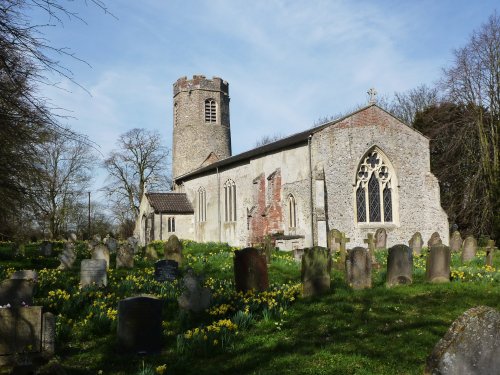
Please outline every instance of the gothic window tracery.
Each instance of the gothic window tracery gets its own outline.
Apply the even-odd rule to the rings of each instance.
[[[393,222],[393,187],[394,177],[392,172],[389,167],[389,163],[381,153],[375,149],[365,156],[360,164],[357,172],[355,193],[356,197],[356,208],[357,220],[359,223],[368,222],[386,223]]]
[[[211,123],[215,123],[216,121],[216,101],[213,99],[209,99],[205,100],[205,122]]]
[[[231,222],[236,221],[236,186],[233,180],[230,179],[225,182],[224,186],[225,206],[225,222]]]
[[[198,221],[201,222],[205,222],[206,220],[206,209],[207,205],[206,200],[206,192],[204,188],[200,187],[198,191]]]

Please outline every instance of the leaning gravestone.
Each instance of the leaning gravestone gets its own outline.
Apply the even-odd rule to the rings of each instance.
[[[211,300],[211,292],[209,288],[203,287],[201,285],[201,281],[194,273],[192,269],[189,269],[182,281],[183,292],[178,299],[179,306],[182,310],[195,312],[195,313],[203,311],[209,308]]]
[[[426,281],[434,283],[449,282],[450,278],[451,249],[446,246],[441,244],[432,246],[426,260]]]
[[[52,254],[52,243],[48,241],[43,241],[40,246],[39,249],[40,252],[42,256],[46,257],[50,257]]]
[[[348,251],[346,261],[346,281],[348,285],[354,289],[360,289],[371,288],[372,284],[371,274],[372,268],[371,256],[367,249],[360,247],[356,247]]]
[[[234,253],[234,265],[235,285],[236,291],[240,291],[245,292],[250,290],[263,291],[269,287],[267,264],[266,259],[257,248],[246,248],[241,250],[236,250]]]
[[[171,235],[165,244],[164,249],[164,256],[166,260],[173,260],[180,264],[182,263],[182,254],[183,246],[181,242],[176,235]]]
[[[340,251],[340,241],[337,240],[341,238],[342,234],[343,233],[336,229],[332,229],[328,232],[327,237],[327,246],[331,254],[333,255],[337,252]]]
[[[462,262],[467,262],[471,260],[475,257],[477,250],[477,243],[476,239],[472,236],[467,236],[469,237],[466,237],[463,244],[463,248],[461,258]]]
[[[107,262],[103,259],[85,259],[81,261],[80,286],[83,287],[94,284],[98,286],[107,286]]]
[[[303,291],[302,295],[305,297],[318,295],[330,291],[330,273],[332,265],[332,260],[330,252],[325,248],[315,247],[305,249],[302,258],[301,280],[303,285]]]
[[[110,259],[110,253],[108,248],[103,244],[99,244],[93,248],[92,253],[92,259],[101,259],[106,261],[106,268],[109,269]]]
[[[416,232],[412,237],[409,242],[409,245],[414,255],[421,255],[421,253],[423,245],[423,240],[420,232]]]
[[[387,247],[387,233],[385,229],[383,228],[378,228],[375,233],[375,246],[377,250],[382,249],[386,249]]]
[[[173,281],[178,277],[179,273],[178,266],[179,266],[177,262],[173,260],[160,260],[155,263],[154,279],[159,282]]]
[[[13,307],[17,307],[25,305],[33,305],[33,296],[35,284],[32,280],[16,279],[10,279],[0,282],[0,306],[4,306],[9,304]]]
[[[62,254],[58,257],[61,263],[58,268],[63,270],[70,269],[72,268],[74,263],[76,260],[77,256],[75,252],[75,244],[71,242],[66,242],[64,245],[64,249]]]
[[[445,375],[496,375],[500,373],[500,313],[491,307],[479,306],[470,309],[453,322],[446,334],[436,345],[426,362],[425,375],[432,375],[436,374]]]
[[[486,258],[485,262],[486,264],[487,265],[491,267],[493,266],[493,257],[495,249],[495,241],[493,240],[488,240],[486,248],[485,247],[486,253]]]
[[[117,269],[122,268],[133,268],[134,266],[134,255],[133,248],[128,244],[124,244],[118,248],[116,258],[116,267]]]
[[[34,307],[12,308],[6,308],[0,309],[0,356],[7,355],[12,355],[18,353],[26,353],[41,352],[42,322],[42,306],[32,306]]]
[[[388,252],[387,265],[387,277],[386,284],[388,287],[401,284],[412,284],[413,262],[413,257],[412,250],[408,246],[401,244],[391,247]]]
[[[118,302],[118,322],[117,333],[118,345],[120,348],[130,352],[139,353],[141,352],[150,353],[160,352],[162,343],[162,308],[163,302],[159,299],[152,296],[144,295],[127,298]]]
[[[450,239],[450,248],[452,252],[457,252],[461,249],[463,241],[459,231],[454,231]]]
[[[429,240],[428,241],[428,248],[429,250],[432,246],[442,244],[442,241],[438,232],[434,232],[431,236]]]
[[[13,273],[10,277],[10,279],[30,280],[36,283],[38,280],[38,275],[37,271],[33,270],[18,270]]]

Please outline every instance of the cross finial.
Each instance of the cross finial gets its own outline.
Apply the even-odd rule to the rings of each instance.
[[[369,104],[375,104],[377,100],[376,98],[377,94],[377,90],[376,92],[375,88],[370,88],[367,92],[370,98],[369,99]]]

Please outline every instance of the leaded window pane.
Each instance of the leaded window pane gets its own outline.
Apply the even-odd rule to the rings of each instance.
[[[373,173],[368,184],[369,208],[369,212],[370,222],[381,222],[380,201],[380,190],[379,183],[377,179]]]
[[[366,222],[366,206],[365,189],[360,186],[357,190],[356,193],[357,214],[357,218],[358,222]]]
[[[391,189],[387,186],[386,186],[383,192],[384,215],[384,221],[387,222],[391,222],[392,220],[392,198]]]

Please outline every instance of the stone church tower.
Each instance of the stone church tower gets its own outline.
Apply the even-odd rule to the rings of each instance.
[[[173,179],[206,165],[231,156],[231,146],[228,83],[217,77],[209,79],[201,75],[196,75],[189,81],[186,77],[179,78],[173,86],[174,110],[173,133]]]

